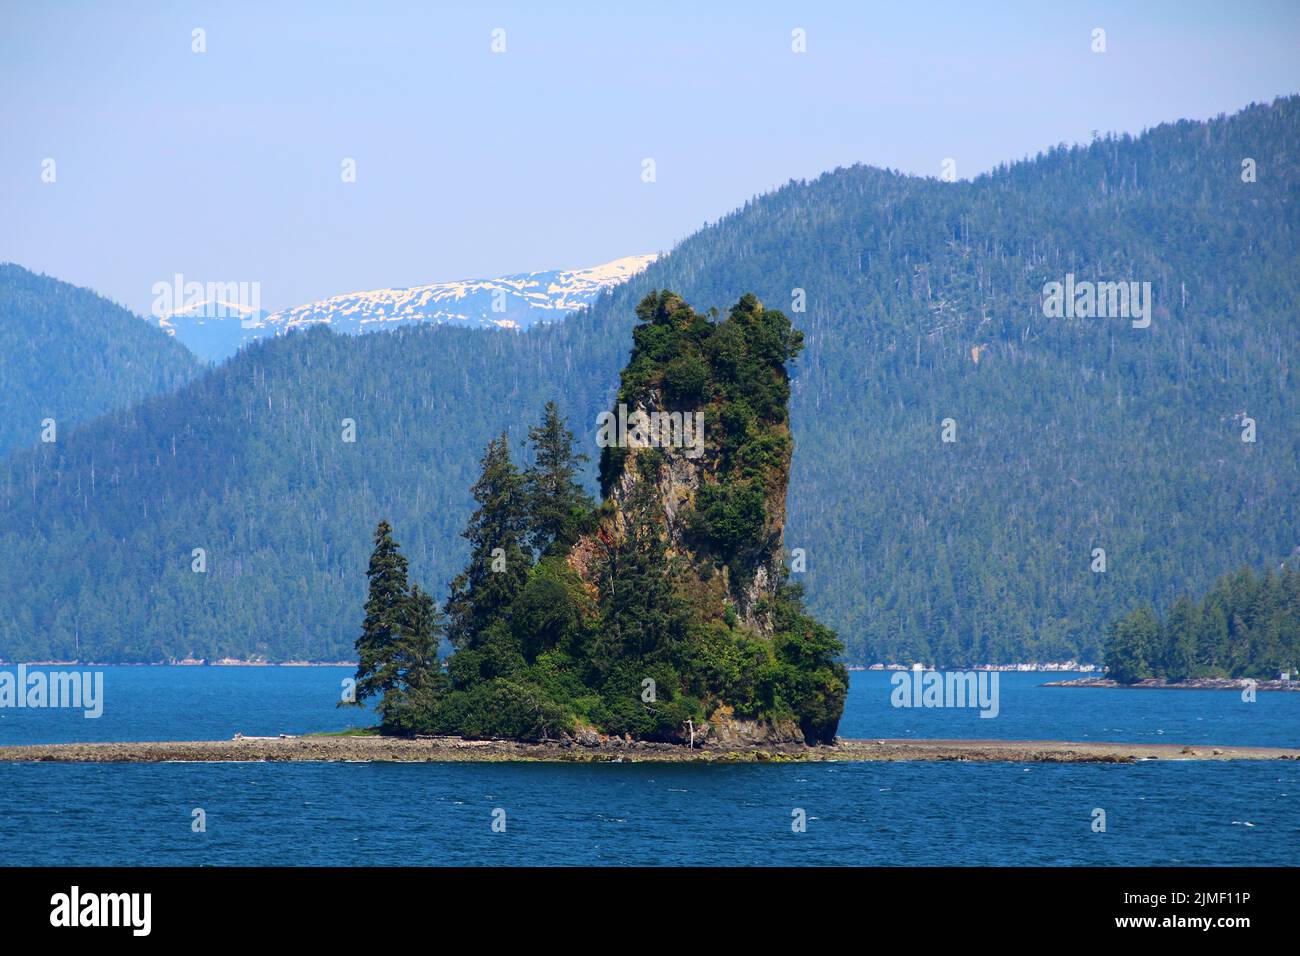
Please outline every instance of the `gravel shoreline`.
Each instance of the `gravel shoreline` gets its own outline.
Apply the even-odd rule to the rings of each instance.
[[[341,762],[693,762],[710,763],[924,761],[1087,763],[1130,763],[1142,760],[1300,760],[1300,749],[1162,744],[1124,744],[1093,742],[971,740],[839,740],[832,746],[773,745],[745,747],[688,748],[671,744],[606,742],[599,746],[551,743],[531,744],[508,741],[475,741],[451,737],[410,739],[354,736],[306,736],[275,738],[245,738],[222,741],[46,744],[0,747],[0,762],[120,763],[276,761]]]

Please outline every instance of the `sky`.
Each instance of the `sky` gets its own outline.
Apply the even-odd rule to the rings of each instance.
[[[631,254],[662,251],[763,191],[857,162],[934,177],[950,157],[961,179],[1061,143],[1087,142],[1095,131],[1133,132],[1179,118],[1203,119],[1300,90],[1300,3],[1243,0],[1122,3],[834,2],[473,3],[79,2],[0,2],[0,258],[95,290],[143,315],[149,313],[159,281],[258,282],[262,307],[273,310],[351,291],[593,265]],[[1097,28],[1105,30],[1105,52],[1093,52]],[[346,160],[355,161],[355,182],[343,181]],[[795,52],[794,30],[803,30],[805,52]]]

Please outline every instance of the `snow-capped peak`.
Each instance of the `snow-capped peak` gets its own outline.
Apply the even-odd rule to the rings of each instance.
[[[230,303],[206,302],[160,316],[158,323],[203,358],[219,362],[250,341],[314,324],[326,324],[338,332],[356,334],[421,323],[451,323],[473,328],[524,329],[536,324],[553,321],[592,303],[602,292],[638,274],[658,257],[652,254],[623,257],[601,265],[576,270],[554,270],[510,275],[498,278],[445,282],[408,288],[392,288],[342,294],[269,314],[241,308]]]
[[[545,271],[510,275],[494,279],[453,281],[406,288],[394,288],[344,294],[273,313],[265,319],[265,325],[279,331],[310,324],[327,323],[340,332],[362,332],[420,322],[464,324],[473,327],[525,328],[534,324],[554,320],[591,303],[603,291],[639,273],[658,257],[652,254],[626,257],[586,269]]]

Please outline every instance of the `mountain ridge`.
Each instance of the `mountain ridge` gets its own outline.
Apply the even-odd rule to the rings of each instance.
[[[467,327],[518,330],[561,319],[569,313],[590,305],[601,293],[636,275],[659,256],[651,254],[622,257],[596,266],[510,274],[496,278],[453,281],[346,293],[271,312],[236,303],[205,300],[159,316],[159,325],[209,361],[223,361],[247,343],[314,325],[326,325],[344,334],[362,334],[414,324],[453,324]]]
[[[1292,96],[1203,123],[1186,121],[1052,151],[968,182],[944,183],[863,166],[843,168],[753,199],[567,320],[509,337],[442,325],[349,338],[318,327],[257,344],[175,395],[145,402],[0,465],[0,647],[6,655],[51,658],[80,645],[99,659],[245,656],[340,658],[350,645],[369,518],[390,515],[421,578],[440,590],[465,556],[459,539],[474,455],[505,427],[517,441],[551,395],[587,443],[613,397],[636,302],[653,289],[670,288],[702,307],[731,303],[747,290],[790,316],[806,342],[792,379],[791,424],[796,435],[785,545],[803,551],[808,609],[841,633],[851,661],[931,661],[949,665],[1100,658],[1103,626],[1141,600],[1163,606],[1243,563],[1258,567],[1288,559],[1300,544],[1294,353],[1300,319],[1299,174],[1300,98]],[[1152,326],[1139,331],[1124,317],[1059,321],[1043,314],[1043,286],[1066,276],[1152,282]],[[190,573],[190,551],[208,547],[208,577]],[[1258,423],[1258,442],[1242,442],[1242,412]],[[42,572],[56,576],[52,597],[32,591]],[[339,440],[344,417],[357,423],[357,443]],[[1258,182],[1242,181],[1244,157],[1258,162]]]
[[[140,318],[97,292],[9,263],[0,263],[0,424],[0,457],[17,448],[35,445],[50,435],[42,422],[53,419],[55,439],[58,433],[149,396],[174,390],[199,373],[199,364],[188,350],[164,336]]]

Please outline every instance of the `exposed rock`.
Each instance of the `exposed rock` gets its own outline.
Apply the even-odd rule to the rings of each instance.
[[[727,747],[750,746],[778,743],[803,743],[804,736],[798,725],[791,721],[780,722],[776,724],[735,718],[731,707],[719,707],[711,717],[709,723],[709,743]]]
[[[605,492],[612,511],[597,531],[576,542],[568,561],[593,592],[599,589],[592,572],[601,537],[608,539],[623,534],[628,504],[640,482],[650,481],[653,498],[660,507],[669,558],[678,557],[700,577],[700,585],[708,590],[713,579],[719,578],[718,597],[732,607],[740,622],[763,635],[772,634],[772,620],[759,607],[776,593],[783,556],[787,490],[793,443],[783,410],[780,420],[760,420],[759,424],[776,450],[762,469],[763,520],[760,532],[734,555],[722,556],[702,550],[691,538],[690,524],[702,487],[736,480],[736,474],[727,475],[724,448],[727,428],[720,419],[718,404],[706,402],[695,407],[675,407],[659,385],[649,385],[622,406],[626,422],[642,422],[644,431],[629,428],[622,467],[616,481]],[[679,297],[668,295],[659,305],[658,313],[664,321],[688,322],[697,316]],[[695,438],[689,423],[697,411],[704,416],[703,440],[690,446],[670,440],[675,436]],[[778,362],[772,373],[788,382],[784,366]],[[647,467],[640,459],[648,454],[657,465]],[[754,299],[751,306],[761,315],[764,307]]]
[[[815,746],[788,743],[742,744],[690,748],[668,743],[643,742],[637,747],[565,747],[558,743],[525,743],[501,740],[465,740],[453,737],[407,738],[371,736],[306,736],[300,737],[209,741],[22,745],[0,747],[0,762],[116,763],[270,761],[491,762],[530,761],[577,762],[686,762],[721,763],[831,761],[991,761],[1067,763],[1122,763],[1161,758],[1177,760],[1300,760],[1300,750],[1268,747],[1226,747],[1186,754],[1178,744],[1118,744],[1094,742],[971,740],[837,740],[833,745]]]

